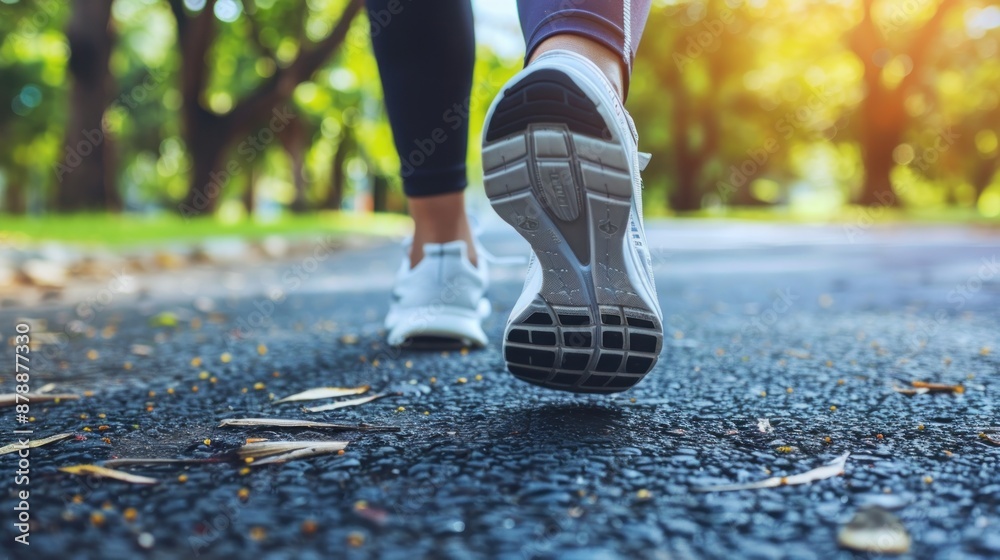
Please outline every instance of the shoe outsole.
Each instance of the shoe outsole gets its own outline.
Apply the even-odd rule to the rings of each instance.
[[[533,72],[505,91],[492,115],[484,137],[483,158],[486,192],[494,209],[530,243],[542,272],[542,288],[532,303],[508,324],[504,337],[504,358],[511,373],[524,381],[549,388],[576,392],[609,393],[626,390],[643,378],[655,365],[662,346],[662,323],[638,292],[626,271],[625,236],[630,234],[630,215],[633,192],[628,156],[622,143],[614,137],[597,107],[568,75],[552,68]]]
[[[436,307],[407,309],[408,316],[387,319],[388,341],[390,345],[404,348],[422,350],[444,350],[462,348],[483,348],[487,343],[487,338],[481,326],[483,320],[489,313],[489,303],[484,298],[480,303],[480,308],[475,312],[449,310]]]

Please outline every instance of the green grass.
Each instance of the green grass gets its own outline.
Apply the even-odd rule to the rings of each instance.
[[[273,221],[263,222],[246,219],[230,222],[211,217],[187,220],[174,214],[147,216],[127,214],[84,214],[29,217],[0,214],[0,243],[33,244],[49,240],[87,246],[122,247],[180,242],[190,242],[213,237],[238,237],[252,239],[271,235],[292,236],[306,236],[327,233],[339,235],[393,236],[402,235],[409,231],[411,223],[408,217],[396,214],[380,214],[345,212],[322,212],[298,216],[287,214]],[[650,212],[651,217],[680,219],[725,219],[766,222],[851,224],[859,222],[885,224],[949,224],[1000,227],[1000,220],[983,217],[974,210],[957,208],[922,210],[846,207],[834,213],[819,215],[797,212],[781,207],[730,207],[718,212],[704,211],[675,214]]]
[[[272,235],[301,236],[332,233],[340,235],[392,236],[406,233],[410,225],[409,218],[401,215],[342,212],[323,212],[298,216],[285,215],[273,221],[259,222],[248,219],[227,223],[212,217],[187,220],[179,216],[168,214],[152,216],[105,214],[54,215],[42,217],[0,215],[0,244],[11,242],[36,243],[46,241],[56,241],[82,245],[122,247],[138,245],[196,241],[200,239],[232,236],[251,239]]]

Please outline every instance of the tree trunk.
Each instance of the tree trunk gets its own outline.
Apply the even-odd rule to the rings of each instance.
[[[9,214],[20,215],[26,213],[26,199],[23,184],[19,177],[14,177],[6,187],[4,195],[4,211]]]
[[[305,175],[305,157],[309,142],[309,134],[307,128],[302,124],[301,119],[297,118],[289,122],[279,135],[283,146],[290,159],[294,190],[294,198],[290,206],[292,212],[299,214],[304,213],[310,208],[307,197],[307,183]]]
[[[864,180],[861,191],[856,200],[858,204],[866,206],[877,206],[900,207],[902,203],[893,189],[890,176],[894,164],[893,151],[900,141],[901,130],[894,130],[879,134],[863,135],[864,140],[862,144],[862,159],[864,170]]]
[[[389,182],[384,175],[376,175],[373,177],[372,190],[372,207],[374,212],[387,212],[387,209]]]
[[[192,158],[191,184],[186,197],[180,206],[181,213],[186,217],[194,217],[200,215],[211,215],[217,208],[224,190],[241,168],[240,160],[234,159],[224,162],[224,156],[228,149],[230,130],[229,122],[200,107],[191,110],[186,120],[186,142]]]
[[[65,141],[64,156],[55,168],[57,180],[55,207],[60,211],[80,211],[121,210],[121,199],[117,190],[110,144],[103,123],[104,113],[110,101],[113,88],[113,79],[108,64],[113,44],[113,36],[110,28],[111,0],[74,0],[71,17],[66,32],[70,47],[69,72],[72,77],[69,101],[70,114]]]
[[[670,205],[673,210],[682,212],[699,210],[701,206],[699,183],[698,184],[701,167],[697,154],[693,154],[688,140],[690,123],[688,119],[691,109],[688,95],[682,84],[674,89],[673,134],[675,141],[674,152],[676,187],[670,198]]]
[[[346,171],[345,167],[347,158],[353,147],[354,138],[351,128],[345,126],[342,130],[342,137],[332,160],[332,166],[330,183],[330,187],[325,200],[324,208],[331,210],[340,210],[342,207],[344,194],[346,185]]]
[[[971,183],[975,190],[977,203],[981,196],[992,183],[993,178],[998,170],[998,161],[995,159],[981,159],[976,165],[971,176]]]
[[[247,184],[242,198],[245,210],[248,217],[253,217],[256,203],[255,190],[257,174],[255,167],[251,166],[247,174]]]

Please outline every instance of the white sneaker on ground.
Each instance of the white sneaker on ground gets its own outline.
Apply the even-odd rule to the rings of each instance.
[[[385,320],[389,344],[396,346],[407,345],[433,347],[453,345],[481,347],[486,345],[487,339],[481,324],[490,312],[490,304],[485,295],[488,284],[488,272],[485,258],[479,258],[477,267],[469,261],[467,244],[463,241],[453,241],[448,243],[424,245],[424,257],[414,268],[410,267],[408,246],[404,247],[406,255],[398,272],[389,311]]]
[[[553,51],[543,55],[509,81],[490,107],[484,128],[483,157],[485,188],[494,210],[531,244],[533,252],[523,293],[515,305],[505,330],[503,352],[509,370],[518,378],[537,385],[576,392],[609,393],[629,389],[652,369],[662,348],[662,316],[652,276],[652,265],[643,230],[640,171],[648,161],[648,155],[638,153],[635,127],[608,80],[592,62],[570,51]]]

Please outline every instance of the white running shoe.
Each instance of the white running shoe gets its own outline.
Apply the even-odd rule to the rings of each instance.
[[[481,324],[490,312],[490,304],[485,295],[488,283],[488,272],[485,258],[478,258],[478,266],[473,266],[469,260],[467,244],[463,241],[452,241],[445,244],[424,244],[424,258],[412,269],[407,255],[398,271],[391,305],[385,320],[389,344],[396,346],[406,345],[436,347],[451,345],[481,347],[486,345],[487,339]],[[405,245],[406,255],[410,252]]]
[[[652,265],[643,230],[640,172],[649,156],[638,152],[636,128],[603,73],[590,60],[569,51],[553,51],[541,56],[507,83],[489,109],[484,129],[483,160],[486,192],[495,211],[532,245],[533,254],[523,292],[506,324],[503,353],[509,369],[516,377],[537,385],[576,392],[609,393],[629,389],[652,369],[662,348],[662,314],[653,283]]]

